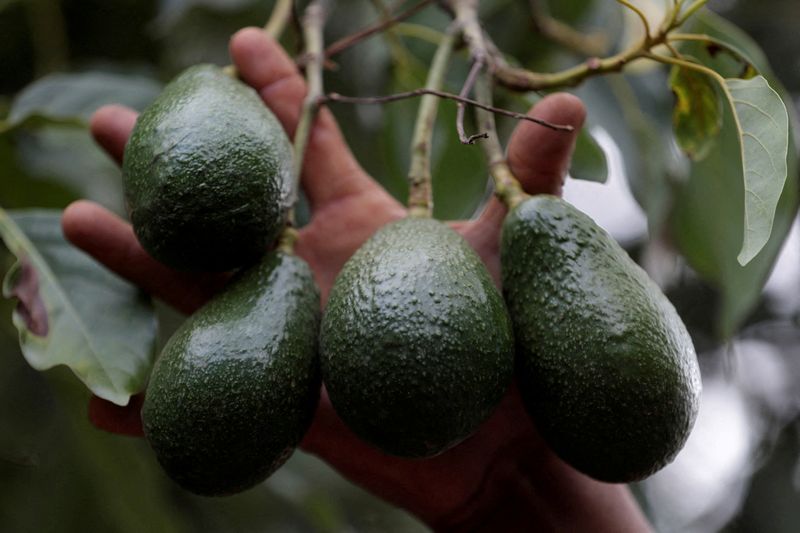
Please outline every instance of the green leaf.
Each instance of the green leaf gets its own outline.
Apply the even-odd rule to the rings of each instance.
[[[670,86],[675,96],[675,103],[673,109],[673,126],[677,142],[683,151],[692,159],[699,160],[705,157],[714,144],[714,140],[721,128],[723,111],[722,102],[712,79],[701,73],[685,68],[676,67],[672,69],[669,80]]]
[[[793,152],[788,159],[789,173],[777,206],[772,232],[762,252],[744,267],[739,264],[736,256],[741,246],[744,223],[744,213],[741,207],[745,200],[744,184],[741,179],[742,166],[739,157],[734,155],[739,151],[739,139],[735,128],[730,126],[732,120],[731,111],[726,108],[723,127],[715,149],[710,152],[708,158],[692,163],[690,177],[677,187],[678,194],[671,216],[671,232],[681,252],[696,271],[722,293],[719,311],[716,321],[719,334],[725,338],[730,337],[752,309],[757,301],[796,214],[798,198],[798,173],[796,156]]]
[[[578,135],[576,145],[569,172],[570,176],[575,179],[600,183],[605,183],[608,178],[608,161],[605,153],[587,127],[583,127]]]
[[[60,211],[20,211],[11,216],[0,208],[0,235],[8,248],[17,257],[17,262],[7,274],[3,286],[3,295],[20,300],[12,318],[18,330],[23,354],[31,366],[41,371],[57,365],[67,365],[93,393],[119,405],[126,405],[131,395],[142,390],[153,362],[156,336],[156,319],[150,299],[135,287],[103,268],[86,255],[66,242],[60,230]]]
[[[738,261],[744,238],[744,211],[742,207],[745,203],[740,146],[729,105],[724,108],[723,128],[717,141],[718,145],[705,161],[692,163],[689,178],[681,181],[670,221],[673,239],[688,262],[705,280],[719,290],[721,297],[719,313],[716,319],[718,331],[723,337],[729,337],[744,320],[755,306],[797,211],[798,197],[798,160],[793,137],[797,126],[792,120],[786,161],[788,174],[776,211],[769,240],[760,253],[743,268]],[[743,53],[780,94],[790,111],[789,117],[797,116],[789,95],[774,76],[766,57],[756,42],[737,27],[709,10],[702,10],[692,18],[688,31],[708,35],[735,47]],[[712,53],[704,43],[692,42],[681,46],[681,52],[696,58],[703,64],[728,77],[735,77],[741,73],[743,65],[726,54]]]
[[[736,260],[743,266],[750,262],[766,244],[771,233],[776,209],[787,175],[787,158],[789,134],[788,112],[782,100],[762,75],[748,80],[726,79],[727,92],[730,96],[740,140],[745,192],[744,240]]]
[[[29,121],[70,125],[85,125],[94,111],[103,105],[110,104],[120,104],[139,109],[147,105],[160,91],[160,84],[145,76],[92,71],[83,73],[54,74],[41,78],[24,89],[13,101],[7,121],[13,127]]]

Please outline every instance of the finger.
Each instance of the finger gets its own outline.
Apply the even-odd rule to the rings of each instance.
[[[179,272],[169,268],[154,259],[141,247],[130,225],[103,207],[88,201],[78,201],[67,207],[62,217],[62,227],[66,238],[117,274],[185,313],[190,313],[198,308],[222,287],[226,278],[223,274],[200,274]]]
[[[135,124],[137,117],[137,113],[129,108],[117,105],[109,105],[99,108],[93,115],[90,122],[90,130],[97,143],[114,159],[121,164],[126,143]]]
[[[306,85],[295,64],[276,41],[257,28],[246,28],[234,35],[230,44],[230,53],[242,79],[257,90],[264,101],[281,122],[290,137],[294,136],[304,98],[307,92]],[[350,151],[330,111],[324,107],[318,114],[311,132],[304,162],[302,179],[304,188],[313,209],[352,194],[357,194],[377,185],[367,176]]]
[[[507,161],[512,172],[519,181],[525,191],[530,194],[551,194],[560,195],[579,131],[585,120],[586,110],[579,98],[566,93],[557,93],[546,97],[539,102],[529,111],[528,115],[556,124],[570,125],[574,128],[572,132],[557,131],[526,121],[519,124],[510,138],[507,153]],[[500,228],[507,211],[504,205],[494,197],[477,221],[469,223],[462,227],[462,233],[477,248],[486,250],[488,256],[497,249]]]

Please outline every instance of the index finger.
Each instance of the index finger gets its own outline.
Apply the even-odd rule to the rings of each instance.
[[[294,62],[277,42],[260,29],[247,28],[235,33],[230,44],[230,54],[243,80],[256,89],[266,104],[275,114],[290,137],[294,135],[307,89],[306,84]],[[303,185],[313,210],[346,196],[362,193],[369,188],[378,186],[363,170],[351,152],[330,111],[323,107],[318,113],[311,132],[303,165]]]

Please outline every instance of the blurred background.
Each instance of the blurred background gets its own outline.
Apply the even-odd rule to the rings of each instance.
[[[704,391],[699,420],[686,447],[673,464],[633,489],[660,532],[800,532],[800,337],[800,237],[796,229],[798,167],[792,163],[770,243],[753,264],[741,269],[730,257],[741,241],[741,184],[722,156],[692,163],[679,154],[670,132],[671,95],[665,70],[644,64],[624,75],[593,80],[576,89],[589,108],[588,134],[581,139],[565,196],[609,230],[664,288],[692,332],[703,370]],[[120,531],[233,532],[426,532],[415,519],[356,488],[315,458],[299,452],[261,487],[227,499],[198,499],[178,489],[161,472],[145,441],[102,433],[88,424],[85,408],[88,393],[68,369],[58,368],[42,373],[32,370],[22,357],[10,318],[13,302],[0,303],[0,530],[12,532]],[[239,27],[264,24],[271,10],[271,0],[0,0],[0,116],[6,125],[0,129],[0,206],[6,209],[62,208],[76,198],[90,198],[123,214],[119,170],[89,139],[87,118],[100,105],[117,101],[141,110],[181,69],[201,61],[227,65],[227,40]],[[521,64],[540,71],[555,70],[619,48],[635,36],[635,23],[611,0],[530,2],[547,19],[570,23],[583,38],[578,44],[533,23],[528,2],[522,0],[482,0],[485,26],[504,52]],[[800,4],[793,0],[714,0],[694,30],[727,37],[743,49],[791,103],[800,96]],[[338,56],[326,79],[328,89],[346,94],[375,95],[420,87],[446,15],[434,7]],[[403,200],[415,101],[406,101],[384,106],[335,106],[334,111],[361,162],[389,191]],[[480,148],[459,145],[454,127],[455,107],[443,102],[436,134],[434,163],[436,216],[444,220],[474,216],[489,194]],[[350,0],[339,2],[328,31],[328,42],[357,30],[407,2]],[[157,303],[162,344],[183,317]],[[498,92],[498,104],[521,112],[539,97]],[[462,56],[450,68],[448,89],[457,93],[469,65]],[[283,40],[288,50],[297,52],[298,41],[290,30]],[[11,267],[13,256],[0,251],[0,273]],[[657,13],[659,0],[633,2]],[[501,129],[506,135],[514,124],[501,120]]]

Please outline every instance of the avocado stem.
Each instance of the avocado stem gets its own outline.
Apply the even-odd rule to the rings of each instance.
[[[332,0],[314,0],[305,9],[302,20],[303,37],[305,44],[305,72],[308,91],[302,106],[301,113],[293,140],[294,158],[293,184],[288,217],[289,226],[295,224],[295,213],[304,157],[313,126],[314,119],[322,101],[323,91],[324,43],[323,29],[332,4]]]
[[[427,94],[421,98],[410,149],[411,153],[411,159],[408,177],[410,189],[408,203],[410,216],[431,217],[433,209],[431,162],[432,142],[435,126],[439,100],[435,95]],[[448,29],[439,45],[433,58],[426,82],[425,89],[437,91],[441,89],[454,45],[458,27],[454,22]]]
[[[488,167],[494,183],[495,195],[511,210],[527,197],[507,164],[503,148],[499,140],[494,114],[485,108],[492,106],[492,83],[493,75],[491,64],[489,69],[480,69],[474,87],[476,100],[485,107],[475,109],[478,130],[485,133],[485,138],[480,144],[486,156]],[[489,45],[478,18],[478,0],[450,0],[450,5],[461,28],[464,40],[467,44],[474,65],[484,65],[489,57]]]
[[[277,250],[290,255],[294,255],[294,247],[298,237],[298,231],[290,225],[287,225],[281,234],[278,241]]]
[[[494,115],[490,112],[476,107],[476,119],[481,130],[487,132],[488,136],[481,144],[487,160],[488,167],[494,183],[494,193],[503,204],[510,210],[528,197],[508,165],[503,148],[499,140]],[[485,73],[477,80],[475,89],[477,99],[483,103],[492,102],[491,75]]]

